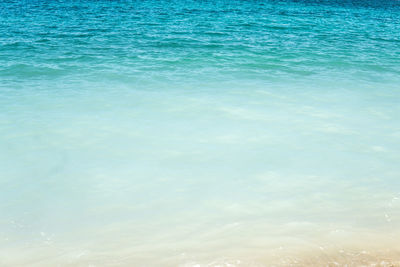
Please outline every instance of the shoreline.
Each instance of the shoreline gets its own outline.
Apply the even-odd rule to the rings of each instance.
[[[400,245],[396,240],[396,233],[388,236],[378,234],[341,236],[341,238],[333,238],[314,240],[308,238],[300,239],[291,239],[279,238],[274,241],[260,238],[244,238],[240,241],[236,236],[231,239],[222,237],[204,240],[199,239],[174,241],[169,238],[157,238],[149,242],[133,244],[119,233],[121,238],[75,240],[75,242],[52,242],[44,243],[34,242],[29,245],[14,247],[0,247],[0,266],[7,266],[154,266],[209,267],[224,266],[228,267],[241,266],[259,267],[268,266],[379,266],[391,267],[400,266]]]
[[[160,266],[201,267],[205,266],[210,267],[224,266],[228,267],[241,266],[257,267],[272,266],[280,267],[291,266],[376,266],[392,267],[400,266],[400,250],[395,250],[389,249],[376,251],[362,250],[358,250],[354,249],[336,251],[326,250],[307,250],[301,253],[288,254],[262,255],[259,253],[252,255],[247,254],[238,256],[220,256],[213,259],[192,258],[183,253],[179,255],[172,255],[164,259],[150,259],[144,255],[138,257],[125,255],[114,256],[101,253],[96,253],[90,256],[84,252],[80,253],[72,252],[60,252],[47,257],[39,258],[30,260],[26,258],[21,262],[21,258],[13,260],[12,259],[0,261],[2,266],[41,266],[45,267],[50,266],[147,266]],[[189,259],[185,260],[186,256]]]

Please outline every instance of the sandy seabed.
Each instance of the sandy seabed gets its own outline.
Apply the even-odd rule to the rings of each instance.
[[[328,240],[310,241],[300,240],[296,243],[283,240],[279,242],[263,242],[262,239],[246,241],[234,238],[229,243],[227,239],[223,240],[202,241],[198,240],[182,241],[171,243],[164,242],[142,244],[130,246],[126,243],[115,240],[107,243],[102,240],[93,240],[76,244],[70,242],[56,245],[46,244],[5,249],[0,252],[0,266],[39,266],[92,266],[151,266],[208,267],[223,267],[246,266],[254,267],[271,266],[283,267],[288,266],[379,266],[391,267],[400,266],[400,244],[393,235],[390,239],[382,237],[372,235],[363,237],[349,236],[344,240]],[[278,243],[291,245],[279,247]]]

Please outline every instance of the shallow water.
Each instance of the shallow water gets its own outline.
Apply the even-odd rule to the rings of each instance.
[[[399,264],[400,252],[400,113],[400,1],[155,1],[0,1],[0,266],[295,266]]]

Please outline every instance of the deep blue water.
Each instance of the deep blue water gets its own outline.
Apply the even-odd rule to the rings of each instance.
[[[399,261],[400,189],[400,1],[165,1],[0,1],[0,266],[272,266],[318,266],[330,264],[367,264]]]

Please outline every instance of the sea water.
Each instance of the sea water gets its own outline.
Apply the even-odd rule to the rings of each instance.
[[[374,265],[387,266],[400,262],[400,2],[392,0],[345,0],[253,1],[195,0],[93,1],[73,0],[43,1],[3,0],[0,4],[0,266],[295,266]]]

